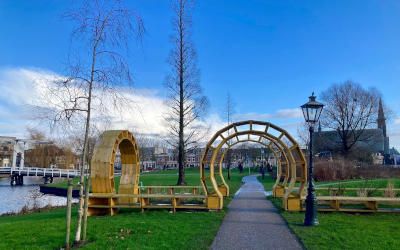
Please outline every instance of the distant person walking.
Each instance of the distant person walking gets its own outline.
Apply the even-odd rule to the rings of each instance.
[[[239,172],[242,173],[243,171],[243,166],[241,162],[240,161],[238,168],[239,168]]]
[[[265,177],[265,170],[264,163],[262,163],[260,167],[260,172],[262,176],[262,179],[266,178]]]
[[[272,167],[268,162],[267,164],[267,170],[271,175],[272,171]]]

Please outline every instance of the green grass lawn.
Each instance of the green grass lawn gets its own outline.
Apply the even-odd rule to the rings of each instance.
[[[265,191],[272,191],[273,185],[275,184],[275,180],[273,180],[271,176],[266,173],[264,178],[263,180],[261,176],[258,176],[257,178],[264,186]]]
[[[164,171],[158,171],[143,173],[141,173],[140,177],[140,181],[143,185],[148,186],[155,185],[172,186],[177,184],[178,174],[176,170],[166,170]],[[199,176],[199,168],[189,168],[185,170],[185,179],[188,185],[192,186],[196,186],[200,185]],[[45,184],[50,187],[67,188],[67,182],[68,181],[64,180],[59,182],[49,184]],[[77,185],[79,181],[79,177],[73,179],[73,184]],[[119,178],[117,175],[116,180],[117,185]]]
[[[138,211],[126,210],[115,216],[89,217],[88,226],[88,243],[82,249],[208,249],[226,213],[226,209],[220,212],[190,211],[179,211],[174,214],[166,210],[152,210],[142,213]],[[63,246],[65,239],[65,208],[60,208],[44,212],[15,216],[6,216],[0,217],[0,232],[2,232],[2,239],[0,243],[0,249],[57,249]],[[140,178],[144,185],[174,185],[177,179],[176,170],[143,174]],[[241,185],[241,180],[245,173],[241,174],[234,170],[231,175],[232,180],[228,181],[233,195]],[[189,185],[199,185],[199,169],[192,169],[187,172],[186,179]],[[76,218],[76,208],[73,209],[73,224]],[[225,203],[225,208],[230,199],[228,198]]]
[[[332,213],[318,213],[319,225],[314,227],[307,227],[303,226],[304,216],[304,212],[287,212],[282,209],[282,200],[277,198],[268,197],[278,209],[290,228],[298,237],[306,249],[400,249],[400,214],[394,213],[390,214],[378,213],[373,214],[341,213],[334,212]],[[361,188],[365,187],[372,188],[385,188],[389,180],[394,184],[395,188],[400,188],[400,179],[377,179],[367,181],[363,180],[349,181],[321,182],[317,185],[326,187],[330,186],[335,187],[339,185],[344,187]],[[266,191],[271,190],[274,183],[271,177],[266,176],[264,180],[258,177],[259,181],[263,183]]]
[[[400,240],[399,236],[400,228],[400,214],[382,214],[384,213],[368,214],[330,213],[318,213],[319,225],[314,227],[307,227],[303,226],[304,212],[286,212],[281,209],[281,200],[277,198],[270,198],[278,209],[285,220],[287,221],[288,225],[298,237],[304,245],[306,249],[393,249],[400,249]]]
[[[364,214],[331,212],[333,213],[318,213],[319,225],[314,227],[307,227],[303,226],[304,216],[304,212],[287,212],[282,209],[282,199],[270,197],[269,198],[279,210],[284,219],[287,221],[288,225],[301,241],[306,249],[400,249],[400,214],[394,213],[390,214],[378,213]],[[400,187],[400,179],[378,179],[374,180],[357,180],[326,182],[315,183],[321,187],[337,187],[339,186],[347,188],[385,188],[389,181],[393,183],[396,189]],[[264,184],[267,190],[269,186],[269,181],[265,179]],[[347,195],[356,195],[356,192],[347,191]],[[326,195],[327,192],[318,191]]]
[[[321,182],[317,182],[315,183],[317,187],[339,187],[337,186],[353,188],[365,187],[382,188],[386,188],[386,187],[388,183],[389,182],[393,183],[395,188],[400,188],[400,179],[396,178],[390,178],[386,179],[380,178],[382,179],[359,179],[349,180],[337,181]]]
[[[174,214],[166,210],[154,210],[143,213],[130,210],[123,210],[117,216],[89,217],[88,230],[88,242],[82,249],[208,249],[226,213],[226,209],[220,212],[202,212],[180,211]],[[270,198],[290,227],[307,249],[400,249],[400,214],[357,214],[335,213],[318,213],[320,225],[315,227],[303,227],[304,212],[286,212],[281,209],[282,200],[275,198]],[[0,243],[0,249],[56,249],[63,246],[65,234],[65,209],[60,208],[44,212],[18,216],[6,216],[0,217],[0,232],[2,232],[2,239]],[[174,185],[177,179],[177,174],[175,170],[141,174],[142,185]],[[242,177],[248,174],[246,170],[242,175],[233,169],[230,182],[226,179],[231,189],[231,197],[225,200],[225,207],[240,186]],[[198,169],[187,169],[186,180],[188,185],[199,185],[199,176]],[[267,191],[271,191],[274,181],[267,174],[265,179],[258,178]],[[380,179],[367,182],[372,187],[386,187],[388,179]],[[366,185],[364,181],[341,182],[341,185],[348,187],[362,187]],[[399,179],[392,179],[396,189],[400,183]],[[73,209],[73,224],[76,218],[76,208]],[[65,183],[57,183],[61,187],[65,187]],[[326,185],[335,186],[334,182]],[[325,183],[318,183],[318,185],[325,185]]]
[[[379,197],[384,196],[384,190],[377,190],[380,189],[384,189],[387,187],[388,183],[392,183],[395,189],[400,189],[400,179],[396,178],[390,178],[388,179],[363,179],[342,181],[324,182],[316,183],[316,188],[324,188],[324,190],[316,190],[317,195],[330,195],[329,189],[341,189],[343,193],[340,195],[347,196],[358,196],[357,191],[355,190],[350,190],[347,188],[371,189],[368,196],[377,196]],[[400,197],[400,192],[395,190],[396,197]]]

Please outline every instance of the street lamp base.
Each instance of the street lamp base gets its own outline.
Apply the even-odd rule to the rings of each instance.
[[[317,201],[315,196],[314,185],[313,181],[309,181],[310,187],[309,185],[308,191],[308,195],[307,195],[305,203],[306,203],[306,207],[304,223],[305,226],[314,226],[319,224],[317,217]]]
[[[319,225],[319,223],[317,219],[307,219],[307,217],[304,221],[304,226],[314,226]]]

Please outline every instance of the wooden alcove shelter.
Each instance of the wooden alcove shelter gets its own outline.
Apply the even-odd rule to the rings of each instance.
[[[178,209],[207,209],[206,204],[207,195],[206,197],[201,186],[139,186],[140,168],[139,150],[134,137],[128,130],[112,130],[104,132],[95,148],[91,163],[91,180],[92,184],[89,196],[88,215],[114,215],[119,208],[130,208],[149,209],[155,209],[162,208],[171,209],[175,212]],[[118,148],[120,153],[122,168],[119,184],[119,188],[116,187],[114,169],[114,164],[117,154]]]
[[[91,193],[89,199],[89,215],[102,214],[108,214],[112,215],[116,212],[117,204],[135,205],[138,201],[140,168],[139,159],[139,150],[134,137],[128,130],[110,130],[103,133],[98,144],[95,148],[91,163]],[[121,175],[117,196],[114,174],[114,163],[119,148],[121,160]]]

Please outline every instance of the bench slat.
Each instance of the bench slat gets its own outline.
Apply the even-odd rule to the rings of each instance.
[[[359,197],[341,196],[317,196],[317,200],[326,201],[334,200],[349,201],[354,201],[365,202],[369,201],[386,202],[400,202],[400,198],[379,197]]]

